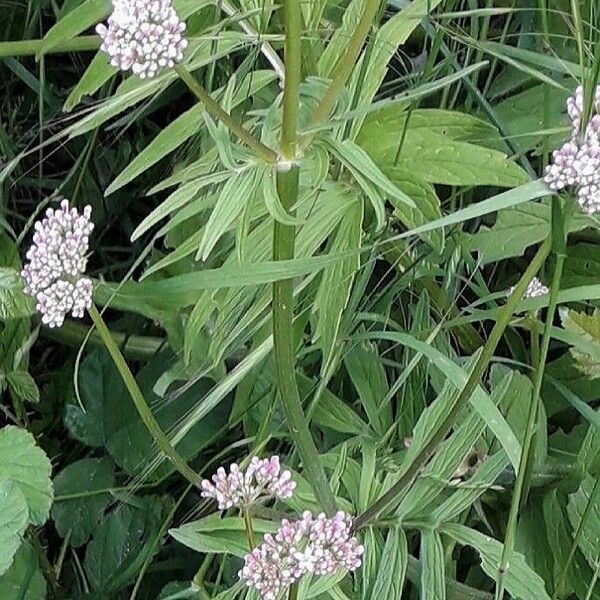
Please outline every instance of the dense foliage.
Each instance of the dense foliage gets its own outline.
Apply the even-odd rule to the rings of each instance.
[[[595,147],[579,130],[600,113],[595,97],[600,71],[600,11],[595,0],[377,0],[311,1],[212,0],[121,0],[165,15],[164,48],[151,60],[132,60],[123,22],[98,28],[114,66],[94,30],[114,10],[110,0],[31,0],[3,3],[0,53],[0,597],[10,599],[260,599],[249,579],[265,577],[264,559],[295,565],[279,598],[351,600],[600,599],[600,227],[596,206],[600,176]],[[70,248],[79,260],[71,275],[90,277],[75,319],[63,305],[51,313],[31,297],[35,269],[47,269],[48,247],[28,255],[39,219],[64,198],[95,224]],[[545,184],[546,166],[569,160],[571,148],[551,154],[571,138],[586,165]],[[247,552],[281,527],[279,535],[299,534],[295,547],[279,538],[253,562]],[[70,279],[47,302],[66,301],[77,285]],[[566,100],[581,86],[576,128]]]

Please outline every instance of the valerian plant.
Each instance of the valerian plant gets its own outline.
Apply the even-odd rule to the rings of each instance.
[[[9,15],[0,49],[4,77],[0,129],[1,170],[0,385],[5,426],[0,431],[0,589],[7,598],[397,599],[592,599],[600,596],[600,441],[598,411],[599,284],[600,134],[598,12],[594,2],[481,3],[453,0],[313,2],[235,0],[81,0],[31,3]]]

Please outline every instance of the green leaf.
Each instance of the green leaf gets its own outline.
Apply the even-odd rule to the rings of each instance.
[[[355,275],[360,265],[360,256],[358,252],[361,246],[363,215],[363,203],[355,201],[342,218],[330,248],[331,253],[342,253],[352,250],[357,250],[356,254],[340,261],[324,269],[314,303],[314,309],[318,315],[314,339],[320,341],[323,356],[321,368],[321,374],[326,372],[333,357],[338,341],[338,335],[343,313],[347,305]]]
[[[164,498],[152,496],[136,500],[135,505],[121,505],[105,519],[95,531],[87,547],[83,565],[88,578],[89,584],[93,591],[106,593],[125,584],[137,574],[144,561],[159,549],[154,541],[170,504]]]
[[[110,64],[108,57],[105,53],[100,51],[95,56],[86,70],[72,90],[66,100],[63,109],[66,112],[70,112],[75,106],[79,104],[84,96],[93,94],[105,83],[118,72],[118,69]]]
[[[572,527],[575,532],[581,527],[581,534],[578,540],[578,545],[590,565],[594,570],[600,558],[600,485],[594,477],[588,475],[575,493],[570,495],[567,510]],[[589,507],[585,522],[581,523],[589,504]]]
[[[563,327],[584,341],[598,348],[598,354],[600,354],[600,309],[595,309],[592,314],[570,310],[561,311],[561,318]],[[572,347],[570,351],[575,362],[576,367],[590,379],[596,379],[600,378],[600,364],[597,357],[577,347]]]
[[[204,229],[204,233],[197,252],[196,258],[206,260],[216,244],[240,214],[246,204],[251,201],[261,180],[257,169],[252,169],[232,174],[223,187]]]
[[[110,0],[85,0],[85,1],[58,21],[46,34],[43,39],[40,49],[36,57],[38,59],[61,42],[74,38],[81,33],[110,14],[112,7]]]
[[[14,559],[11,567],[4,575],[0,576],[0,596],[6,600],[44,600],[46,597],[46,583],[38,564],[36,555],[30,544],[26,542],[22,544]]]
[[[190,522],[178,528],[172,529],[168,532],[174,539],[198,552],[207,553],[218,553],[231,554],[241,557],[248,553],[249,549],[247,536],[243,519],[238,517],[228,517],[222,518],[216,513],[197,521]],[[275,522],[254,518],[252,523],[256,534],[274,533],[279,528]]]
[[[509,567],[506,572],[505,580],[506,588],[512,597],[516,600],[550,600],[543,581],[539,575],[527,564],[522,554],[516,552],[512,553]],[[482,560],[481,566],[487,575],[495,580],[501,559],[502,549],[502,543],[473,529],[457,524],[447,524],[439,529],[460,544],[473,547],[479,554]]]
[[[23,282],[21,276],[15,269],[0,267],[0,321],[5,321],[11,319],[27,317],[35,314],[35,303],[32,297],[24,293],[23,288]]]
[[[381,169],[386,169],[388,173],[397,167],[429,183],[462,186],[473,185],[494,185],[502,187],[515,187],[528,181],[528,177],[520,167],[501,152],[454,139],[424,127],[411,127],[410,120],[405,130],[406,115],[382,112],[382,114],[376,112],[361,130],[357,142]],[[402,139],[402,151],[398,154],[399,144]]]
[[[551,224],[551,208],[549,199],[539,203],[531,202],[500,211],[494,225],[490,227],[484,226],[476,233],[464,236],[465,248],[473,252],[478,252],[484,265],[514,256],[522,256],[528,247],[541,241],[549,235]],[[592,226],[594,222],[590,217],[579,213],[572,218],[569,223],[569,232],[574,232]],[[565,202],[573,202],[568,198]]]
[[[421,598],[435,600],[445,600],[446,596],[445,565],[444,567],[444,550],[439,533],[430,529],[423,529],[421,532],[420,564],[422,565],[420,585],[421,589]]]
[[[401,598],[404,586],[408,555],[408,548],[406,535],[401,527],[395,527],[389,529],[376,580],[373,588],[372,597],[384,599]]]
[[[42,525],[47,520],[53,496],[52,484],[50,479],[51,465],[45,453],[38,447],[32,434],[25,430],[14,426],[7,426],[0,430],[0,479],[10,479],[17,485],[25,498],[29,511],[30,521],[36,525]]]
[[[18,485],[10,479],[0,479],[0,547],[2,551],[0,555],[0,576],[4,574],[10,568],[14,556],[21,545],[25,531],[29,522],[29,509],[25,498]],[[0,589],[2,579],[0,578]]]
[[[14,397],[20,400],[34,403],[38,403],[40,399],[40,392],[32,376],[26,371],[17,370],[8,373],[6,377],[9,388]]]
[[[97,459],[88,458],[71,463],[54,478],[55,496],[79,496],[72,499],[56,499],[51,512],[57,532],[64,538],[70,533],[69,544],[74,547],[78,547],[84,544],[100,522],[112,498],[108,492],[96,493],[100,490],[105,490],[114,486],[115,482],[112,461],[108,458],[101,458]]]

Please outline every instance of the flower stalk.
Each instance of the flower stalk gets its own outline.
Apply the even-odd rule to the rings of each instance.
[[[522,299],[529,284],[544,263],[552,248],[552,239],[550,235],[542,244],[526,270],[508,298],[507,302],[500,312],[497,320],[468,380],[459,393],[447,416],[432,436],[395,483],[387,492],[360,516],[356,519],[353,526],[355,530],[370,524],[378,517],[406,490],[429,460],[437,448],[443,441],[451,430],[460,413],[479,384],[494,354],[496,348],[516,309],[518,302]]]
[[[204,105],[209,114],[226,125],[228,129],[260,157],[269,163],[274,163],[277,159],[276,153],[270,148],[261,142],[237,121],[217,103],[189,71],[182,64],[178,64],[173,67],[177,74],[190,90]]]
[[[132,373],[101,315],[93,303],[88,311],[100,336],[127,388],[142,421],[165,456],[170,459],[177,470],[193,485],[199,485],[199,478],[197,474],[173,447],[152,413]]]
[[[335,512],[336,504],[303,410],[296,379],[293,322],[293,279],[274,281],[272,306],[274,349],[279,393],[290,433],[319,503],[329,515]],[[282,155],[276,178],[277,190],[283,208],[290,213],[298,198],[299,167],[296,162],[297,136],[301,75],[301,17],[300,6],[297,0],[285,0],[283,4],[283,16],[285,31],[285,83],[283,95],[283,107],[281,149]],[[293,259],[295,252],[295,226],[286,225],[276,220],[274,224],[273,245],[273,257],[275,261]]]

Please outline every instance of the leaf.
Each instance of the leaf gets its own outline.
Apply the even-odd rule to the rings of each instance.
[[[380,168],[392,172],[394,168],[402,169],[429,183],[461,186],[474,185],[494,185],[502,187],[514,187],[527,182],[528,178],[524,171],[513,161],[508,159],[502,152],[465,142],[455,140],[450,137],[423,127],[411,127],[409,121],[405,131],[404,126],[406,117],[402,114],[399,119],[394,113],[387,114],[382,110],[382,114],[376,112],[361,130],[357,142]],[[403,144],[402,151],[398,157],[398,149],[401,139]]]
[[[248,540],[243,519],[238,517],[229,517],[221,518],[219,514],[213,514],[202,519],[188,523],[178,528],[169,530],[169,534],[179,542],[199,552],[206,553],[224,553],[242,557],[249,552]],[[253,518],[254,531],[258,534],[273,533],[278,530],[278,525],[271,521]]]
[[[446,596],[446,588],[444,558],[444,551],[440,535],[436,531],[429,529],[421,529],[421,549],[420,562],[422,566],[420,588],[421,586],[421,598],[429,600],[445,600]]]
[[[9,388],[14,397],[20,400],[34,403],[38,403],[40,399],[40,392],[32,376],[26,371],[17,370],[8,373],[6,377]]]
[[[36,525],[43,525],[48,517],[53,496],[52,484],[50,479],[51,465],[45,453],[38,447],[32,434],[25,430],[14,426],[7,426],[0,430],[0,479],[10,479],[17,485],[25,498],[29,511],[30,521]]]
[[[405,204],[415,209],[415,204],[413,200],[399,188],[382,172],[380,168],[362,148],[350,140],[346,140],[340,143],[331,141],[328,143],[339,160],[351,170],[353,174],[357,174],[367,179],[376,186],[389,198]]]
[[[158,548],[154,541],[170,504],[162,497],[149,496],[136,500],[136,505],[121,505],[105,519],[95,531],[87,547],[83,564],[91,589],[97,592],[108,592],[124,585],[137,574],[144,560],[151,557]]]
[[[0,589],[1,587],[2,577],[11,566],[13,559],[23,540],[24,534],[29,522],[29,509],[25,498],[18,485],[10,479],[0,479],[0,547],[2,551],[0,555]]]
[[[239,215],[246,204],[251,201],[260,182],[258,169],[253,169],[232,174],[223,187],[206,225],[197,253],[196,258],[201,258],[205,261],[219,240]]]
[[[583,481],[577,491],[569,496],[567,511],[573,530],[577,531],[581,526],[581,534],[578,540],[578,545],[591,567],[595,569],[600,557],[600,485],[594,477],[587,476]],[[587,508],[586,521],[582,524],[582,520]]]
[[[93,94],[105,83],[118,72],[118,69],[110,64],[108,57],[105,53],[100,51],[96,54],[88,67],[70,93],[65,102],[63,109],[66,112],[71,112],[74,107],[79,104],[84,96]]]
[[[522,256],[528,247],[541,241],[549,235],[551,224],[551,208],[549,199],[539,203],[528,203],[500,211],[494,225],[490,227],[484,226],[475,234],[464,236],[465,246],[469,251],[478,252],[484,265],[514,256]],[[593,225],[593,219],[580,213],[571,218],[568,229],[571,233]],[[572,202],[569,198],[566,202]]]
[[[110,14],[112,7],[111,0],[85,0],[84,2],[68,13],[62,18],[48,31],[44,37],[40,48],[36,57],[38,59],[52,49],[58,44],[75,37]]]
[[[562,324],[564,328],[580,338],[597,347],[600,354],[600,309],[595,309],[591,315],[581,312],[577,312],[573,310],[567,310],[561,311],[561,316]],[[576,347],[571,347],[570,351],[575,362],[576,367],[590,379],[596,379],[600,378],[600,364],[596,357]]]
[[[502,548],[502,543],[473,529],[457,524],[447,524],[439,529],[460,544],[473,547],[479,554],[482,560],[482,568],[489,577],[495,580],[501,560]],[[515,600],[551,600],[539,575],[528,566],[522,554],[513,550],[509,567],[506,572],[505,579],[506,588]]]
[[[326,372],[332,359],[338,340],[339,329],[343,313],[349,299],[355,275],[360,266],[360,256],[358,252],[353,256],[343,259],[324,269],[314,303],[314,309],[318,315],[314,338],[320,341],[322,353],[321,374]],[[363,203],[355,201],[342,218],[330,248],[331,253],[343,253],[350,250],[359,250],[361,245],[363,216]]]
[[[20,547],[15,557],[11,567],[4,575],[0,576],[0,596],[6,600],[44,600],[46,597],[46,583],[38,564],[37,558],[33,549],[29,543],[25,542]]]
[[[401,598],[404,586],[408,556],[408,548],[406,535],[401,527],[394,527],[389,529],[386,540],[379,568],[372,593],[372,597],[384,599]]]
[[[113,497],[108,492],[96,493],[100,490],[105,490],[114,486],[115,482],[112,461],[108,458],[88,458],[71,463],[56,476],[54,480],[55,496],[66,496],[73,495],[80,496],[72,499],[56,499],[51,512],[57,532],[64,538],[70,533],[69,544],[74,547],[78,547],[84,544],[103,518],[104,512]]]
[[[0,267],[0,321],[5,321],[11,319],[27,317],[35,314],[35,304],[33,298],[23,292],[23,282],[21,276],[15,269]]]

